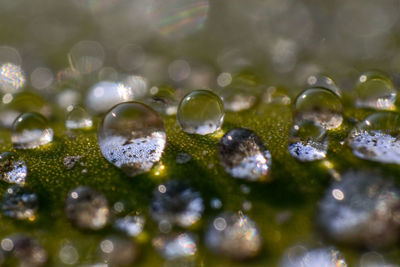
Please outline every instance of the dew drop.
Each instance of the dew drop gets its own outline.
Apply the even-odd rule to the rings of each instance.
[[[325,129],[311,121],[305,121],[297,123],[293,126],[289,134],[289,142],[288,149],[290,154],[295,158],[300,161],[311,161],[320,160],[326,157],[327,150],[328,146],[328,141]]]
[[[17,185],[14,185],[8,188],[7,188],[3,196],[2,207],[3,214],[7,216],[15,219],[24,220],[26,219],[33,220],[35,217],[36,212],[38,208],[38,198],[36,194],[27,189]]]
[[[321,88],[311,88],[304,91],[297,96],[294,106],[294,119],[295,123],[303,121],[312,121],[326,129],[329,130],[337,128],[341,125],[343,121],[342,112],[342,104],[340,98],[336,94],[331,91],[327,89]]]
[[[359,78],[355,89],[356,95],[356,106],[363,108],[370,108],[382,110],[390,110],[394,109],[394,105],[396,100],[397,92],[390,77],[383,73],[375,71],[372,71],[361,74]]]
[[[116,219],[113,225],[115,229],[125,233],[129,236],[135,237],[142,233],[145,223],[145,218],[142,216],[127,216],[120,218]]]
[[[177,94],[176,90],[170,87],[166,86],[161,86],[159,87],[152,87],[150,90],[151,97],[146,100],[146,103],[153,108],[158,112],[161,114],[171,115],[175,115],[177,113],[178,105]]]
[[[100,242],[100,248],[101,256],[105,262],[106,262],[111,266],[130,266],[137,259],[138,255],[138,249],[135,243],[130,239],[117,236],[110,236]]]
[[[24,113],[17,117],[13,124],[12,129],[11,139],[15,149],[30,149],[37,148],[52,142],[53,138],[53,131],[50,127],[47,119],[42,115],[38,113],[32,112],[27,112],[29,113]]]
[[[149,171],[155,163],[159,162],[163,153],[166,141],[166,136],[162,119],[153,109],[139,102],[126,102],[116,106],[107,113],[98,128],[98,140],[101,152],[106,159],[115,166],[122,169],[127,175],[132,176]]]
[[[195,237],[190,233],[172,233],[165,235],[160,235],[154,238],[152,242],[154,247],[160,255],[164,258],[168,260],[172,260],[182,258],[191,257],[195,255],[197,251],[197,243]]]
[[[0,66],[0,90],[4,93],[14,93],[18,91],[24,86],[25,82],[25,76],[20,66],[10,63],[5,63]]]
[[[221,208],[222,206],[222,201],[218,198],[213,198],[210,200],[210,204],[211,208],[215,209],[216,210]]]
[[[5,152],[0,154],[0,174],[1,180],[5,181],[9,183],[13,183],[21,185],[24,185],[27,174],[27,166],[24,160],[23,160],[16,154],[12,152]]]
[[[277,105],[288,105],[291,103],[291,99],[288,95],[286,88],[282,87],[277,87],[273,86],[268,88],[267,88],[263,96],[263,101],[268,104]]]
[[[258,180],[265,180],[269,172],[272,160],[270,152],[265,147],[259,136],[250,130],[241,128],[235,128],[226,133],[221,139],[219,143],[219,152],[221,164],[229,174],[235,178],[245,179],[253,181]]]
[[[86,186],[80,186],[69,192],[68,196],[65,203],[65,213],[68,219],[76,226],[80,228],[85,229],[97,230],[103,228],[108,222],[110,218],[110,212],[107,199],[106,200],[105,196],[91,188]]]
[[[240,212],[238,213],[223,213],[214,218],[209,224],[205,234],[205,242],[207,247],[213,252],[237,260],[243,260],[252,258],[258,254],[261,247],[262,239],[255,222]]]
[[[183,97],[178,108],[177,119],[183,131],[190,134],[195,134],[204,135],[213,133],[221,128],[224,118],[224,107],[221,98],[213,92],[206,90],[195,90]]]
[[[337,96],[341,97],[341,91],[334,81],[333,80],[333,79],[328,76],[322,75],[323,74],[318,74],[316,75],[312,75],[307,78],[307,86],[313,88],[324,88],[329,90],[336,94]]]
[[[336,249],[331,247],[327,247],[317,248],[309,250],[301,246],[297,246],[290,248],[285,252],[283,257],[279,265],[281,267],[297,267],[301,266],[308,267],[346,267],[348,266],[342,254]]]
[[[81,107],[74,107],[68,114],[65,123],[66,128],[72,130],[79,130],[77,129],[84,130],[88,130],[92,128],[93,124],[92,118],[88,113],[86,110]]]
[[[77,250],[73,245],[67,244],[60,249],[58,255],[62,263],[69,265],[73,265],[77,263],[79,259],[79,254]]]

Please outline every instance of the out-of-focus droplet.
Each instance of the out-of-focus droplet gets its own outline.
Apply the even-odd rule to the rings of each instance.
[[[393,163],[400,164],[400,142],[399,138],[400,126],[400,114],[388,111],[386,112],[375,113],[369,116],[362,122],[358,124],[350,133],[346,141],[353,150],[353,154],[360,158],[385,163]]]
[[[128,76],[124,78],[122,83],[125,87],[130,88],[131,92],[135,100],[141,99],[148,94],[148,81],[143,76],[135,75],[128,75]]]
[[[223,87],[225,87],[231,84],[232,82],[232,75],[228,72],[224,72],[220,74],[219,74],[217,78],[217,82],[218,86]]]
[[[270,152],[265,147],[260,137],[251,130],[240,128],[235,128],[226,133],[221,139],[219,143],[219,152],[221,164],[229,174],[235,178],[246,179],[252,181],[268,179],[267,178],[271,166],[272,160]]]
[[[50,127],[47,119],[42,115],[38,113],[34,112],[27,112],[29,113],[24,113],[17,117],[13,124],[12,129],[11,139],[15,149],[34,149],[52,142],[53,138],[53,131]]]
[[[113,225],[115,229],[117,229],[122,232],[126,233],[129,236],[135,237],[142,233],[145,223],[145,218],[142,216],[137,215],[135,216],[127,216],[120,218],[116,219]]]
[[[0,90],[4,93],[14,93],[20,90],[25,84],[25,76],[23,71],[21,67],[17,65],[10,63],[7,63],[0,65]]]
[[[54,76],[51,70],[47,68],[43,67],[37,67],[31,74],[30,80],[33,87],[39,90],[42,90],[47,88],[51,86],[54,80]]]
[[[180,164],[184,164],[190,161],[191,159],[191,158],[190,154],[182,152],[180,153],[178,153],[176,157],[176,163]]]
[[[267,88],[263,96],[263,101],[268,104],[277,105],[288,105],[292,102],[285,87],[277,87],[273,86],[268,88]]]
[[[182,60],[180,59],[172,62],[168,67],[168,72],[171,80],[178,82],[182,81],[186,79],[190,76],[191,70],[191,68],[189,64],[186,60]]]
[[[22,59],[19,53],[15,48],[8,46],[0,46],[0,64],[9,63],[11,63],[17,65],[21,65],[22,63]]]
[[[75,246],[74,246],[70,244],[65,244],[59,251],[58,256],[60,260],[63,264],[71,265],[75,265],[78,261],[79,259],[79,255],[78,251]]]
[[[105,262],[106,262],[111,266],[126,266],[130,265],[137,259],[138,255],[138,249],[135,243],[131,239],[115,236],[110,236],[100,242],[100,250],[101,256]]]
[[[197,134],[204,135],[213,133],[221,128],[224,118],[224,106],[219,96],[208,90],[195,90],[183,97],[178,108],[177,119],[183,131],[190,134]]]
[[[58,106],[64,109],[68,109],[69,107],[73,107],[77,105],[81,102],[81,93],[73,89],[67,89],[57,94],[56,99]]]
[[[110,218],[110,212],[107,200],[104,195],[89,187],[85,186],[80,186],[70,191],[67,198],[65,202],[65,213],[68,219],[76,226],[80,228],[85,229],[97,230],[103,228],[108,222]]]
[[[24,160],[22,159],[16,154],[12,152],[4,152],[0,154],[0,179],[9,183],[13,183],[21,185],[25,184],[27,173],[27,166]]]
[[[89,110],[97,114],[104,113],[114,106],[120,103],[134,100],[134,94],[131,88],[122,83],[118,83],[109,81],[101,81],[90,88],[85,100],[86,106]]]
[[[187,227],[197,222],[201,218],[204,208],[203,200],[199,192],[195,191],[185,183],[177,180],[172,180],[160,185],[154,190],[152,202],[150,208],[150,212],[153,219],[158,222],[162,221],[178,225],[182,227]]]
[[[146,102],[149,105],[161,114],[170,115],[175,115],[177,112],[179,102],[178,102],[176,90],[168,86],[161,86],[159,87],[152,87],[150,90],[151,97],[148,98]]]
[[[304,91],[297,96],[294,106],[293,114],[295,123],[303,121],[312,121],[328,130],[339,128],[343,121],[342,112],[342,104],[340,98],[334,93],[328,89],[320,88],[311,88]]]
[[[371,252],[367,252],[362,255],[361,255],[358,267],[398,267],[398,265],[391,264],[386,261],[382,254],[379,253],[374,251],[369,251]]]
[[[132,176],[149,171],[155,163],[159,162],[163,153],[166,141],[166,136],[162,119],[153,109],[139,102],[128,102],[119,104],[109,111],[104,118],[99,126],[98,133],[98,140],[101,152],[108,161],[117,167],[125,171],[127,175]]]
[[[308,250],[304,247],[300,246],[294,246],[296,247],[289,248],[284,254],[279,265],[281,267],[346,267],[348,266],[342,254],[337,249],[329,247],[317,248]]]
[[[338,96],[341,97],[341,91],[332,78],[329,78],[331,77],[320,74],[316,74],[318,75],[312,75],[307,78],[307,86],[311,88],[324,88],[329,90],[333,92]]]
[[[207,247],[213,252],[237,260],[243,260],[255,257],[261,249],[262,239],[255,222],[240,212],[236,213],[222,213],[211,220],[205,234],[205,242]]]
[[[77,106],[78,107],[75,107],[68,113],[65,124],[66,128],[72,130],[79,130],[77,129],[83,130],[87,130],[92,128],[93,124],[92,118],[86,110],[81,107]]]
[[[36,212],[38,208],[38,198],[36,194],[27,189],[17,185],[15,185],[6,189],[6,190],[3,196],[2,207],[3,214],[7,216],[15,219],[24,220],[26,219],[33,220],[35,217]]]
[[[293,126],[289,134],[289,140],[288,149],[290,154],[295,158],[300,161],[311,161],[320,160],[326,157],[327,150],[328,146],[328,141],[325,129],[311,121],[304,121],[293,125]]]
[[[82,74],[88,74],[96,70],[100,69],[103,65],[105,57],[104,49],[100,43],[93,41],[81,41],[74,45],[71,50],[69,54],[69,59],[72,69]]]
[[[397,92],[390,77],[383,73],[374,71],[364,73],[358,78],[358,82],[355,89],[356,93],[356,106],[363,108],[370,108],[382,110],[390,110],[394,109],[394,104],[396,100]]]
[[[164,258],[168,260],[172,260],[182,258],[192,257],[196,254],[197,250],[197,243],[195,237],[190,233],[172,233],[165,235],[160,235],[154,238],[152,242],[154,247],[160,255]]]
[[[398,188],[389,180],[381,174],[376,172],[360,171],[348,171],[342,175],[341,180],[331,184],[319,205],[317,220],[323,234],[338,242],[357,246],[372,247],[387,246],[395,243],[399,240],[400,226],[400,201]]]

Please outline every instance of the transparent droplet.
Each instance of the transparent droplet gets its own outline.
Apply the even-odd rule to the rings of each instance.
[[[210,206],[214,209],[220,209],[222,206],[222,201],[218,198],[212,198],[210,202]]]
[[[153,109],[139,102],[128,102],[119,104],[109,111],[104,118],[99,126],[98,133],[98,140],[101,152],[108,161],[117,167],[125,171],[130,177],[150,170],[154,164],[160,161],[166,142],[166,136],[162,119]]]
[[[288,149],[290,154],[295,158],[300,161],[311,161],[320,160],[326,157],[327,150],[328,146],[328,141],[325,129],[311,121],[304,121],[293,125],[293,126],[289,134],[289,140]]]
[[[400,164],[400,142],[399,138],[400,130],[400,114],[392,112],[381,112],[379,113],[375,113],[369,116],[362,122],[358,124],[350,133],[347,139],[347,142],[352,149],[354,155],[360,158],[385,163],[393,163]]]
[[[158,112],[162,114],[171,115],[175,115],[177,112],[179,103],[177,97],[177,93],[175,89],[168,86],[162,86],[158,87],[152,87],[150,90],[151,97],[150,97],[146,100],[146,104],[147,103]]]
[[[77,250],[73,245],[69,244],[67,244],[60,249],[58,255],[60,259],[61,262],[68,265],[74,265],[78,262],[79,258],[79,254]]]
[[[0,174],[1,180],[5,181],[9,183],[13,183],[21,185],[24,185],[27,174],[27,166],[24,160],[22,159],[16,154],[12,152],[5,152],[0,154]]]
[[[322,233],[331,239],[339,242],[359,246],[374,247],[390,245],[395,243],[399,240],[400,228],[400,206],[399,189],[388,179],[380,173],[371,171],[348,171],[342,175],[341,180],[331,184],[320,203],[317,215],[317,219]]]
[[[22,113],[13,123],[12,130],[11,139],[15,149],[31,149],[39,147],[47,144],[53,141],[53,131],[50,127],[47,119],[42,115],[38,113],[34,112]]]
[[[81,96],[80,92],[77,91],[72,89],[67,89],[57,94],[56,99],[58,106],[62,107],[64,109],[75,106],[79,104],[81,100]]]
[[[355,89],[357,95],[356,98],[356,106],[363,108],[370,108],[382,110],[390,110],[394,109],[394,104],[396,100],[397,92],[390,77],[383,73],[372,71],[364,73],[359,77],[358,82]]]
[[[337,128],[341,125],[343,121],[342,112],[342,104],[340,98],[336,94],[331,91],[327,89],[321,88],[311,88],[300,93],[296,99],[294,106],[294,117],[295,123],[303,121],[312,121],[320,125],[324,128],[328,130]]]
[[[308,250],[304,247],[300,246],[294,246],[296,247],[289,248],[284,254],[279,265],[281,267],[346,267],[348,266],[342,254],[337,249],[329,247],[317,248]]]
[[[97,230],[102,228],[108,223],[110,216],[110,212],[107,200],[104,195],[89,187],[85,186],[80,186],[69,192],[68,196],[65,202],[65,213],[68,219],[76,226],[80,228],[85,229]]]
[[[106,262],[111,266],[130,266],[137,259],[138,255],[138,249],[135,243],[130,239],[117,236],[110,236],[100,242],[100,250],[101,256],[105,262]]]
[[[383,255],[377,252],[373,251],[369,252],[367,252],[363,254],[360,258],[359,265],[356,266],[360,267],[398,267],[398,265],[391,264],[386,261]]]
[[[329,90],[333,92],[338,96],[341,97],[341,91],[332,78],[329,77],[321,74],[316,74],[318,75],[312,75],[307,78],[307,86],[313,88],[324,88]]]
[[[86,41],[81,41],[73,46],[69,54],[69,60],[72,69],[78,72],[83,74],[87,74],[99,69],[103,66],[105,55],[104,50],[101,44],[97,42],[93,41],[88,41],[84,40]]]
[[[154,247],[159,254],[164,258],[168,260],[172,260],[182,258],[192,257],[196,254],[197,250],[197,244],[196,239],[193,234],[189,233],[171,233],[167,235],[160,235],[154,238],[152,242]]]
[[[18,91],[24,86],[25,82],[25,76],[20,66],[10,63],[6,63],[1,65],[0,66],[0,90],[4,93],[14,93]]]
[[[277,87],[273,86],[268,88],[267,89],[263,96],[263,101],[268,104],[284,105],[288,105],[292,102],[285,87]]]
[[[109,81],[101,81],[90,88],[86,97],[85,103],[87,108],[94,113],[99,114],[105,113],[111,108],[116,105],[123,102],[131,101],[135,98],[132,90],[133,89],[128,86],[122,83],[113,82]]]
[[[38,67],[31,73],[30,82],[31,80],[31,85],[35,88],[41,90],[45,89],[49,87],[53,84],[54,78],[53,72],[48,68],[42,67]]]
[[[176,162],[179,164],[184,164],[190,161],[191,159],[191,158],[190,154],[182,152],[181,152],[177,154],[176,158]]]
[[[190,134],[197,134],[204,135],[213,133],[221,128],[224,118],[224,107],[222,101],[219,96],[208,90],[195,90],[183,97],[178,108],[177,119],[183,131]]]
[[[153,220],[159,222],[163,221],[171,224],[175,224],[183,227],[187,227],[197,222],[201,218],[204,208],[203,200],[199,192],[195,191],[184,182],[172,180],[160,185],[154,190],[150,211]]]
[[[15,185],[6,189],[6,190],[3,196],[2,207],[3,214],[9,217],[16,219],[22,220],[26,219],[33,220],[35,217],[36,212],[38,208],[38,198],[36,194],[27,189],[17,185]]]
[[[219,152],[221,164],[232,177],[254,181],[257,180],[265,180],[269,172],[271,166],[272,160],[270,152],[265,147],[260,137],[251,130],[240,128],[235,128],[226,133],[221,139],[219,143]]]
[[[66,120],[65,125],[67,129],[74,130],[80,129],[83,130],[87,130],[92,128],[93,124],[92,118],[86,110],[81,107],[74,107],[68,114]]]
[[[237,260],[243,260],[252,258],[258,254],[261,248],[262,239],[255,222],[240,212],[236,213],[222,213],[211,220],[205,234],[205,242],[207,247],[213,252]]]
[[[145,223],[145,218],[142,216],[127,216],[120,218],[116,219],[113,226],[120,231],[125,233],[129,236],[135,237],[142,233]]]

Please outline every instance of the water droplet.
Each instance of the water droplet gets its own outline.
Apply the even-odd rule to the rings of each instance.
[[[334,182],[328,189],[319,205],[318,217],[317,219],[321,228],[322,232],[330,238],[338,242],[354,245],[372,247],[394,244],[399,239],[400,227],[400,206],[399,191],[390,180],[386,179],[380,173],[363,171],[348,171],[342,175],[341,181]]]
[[[105,55],[104,50],[101,44],[97,42],[84,40],[79,42],[73,46],[69,54],[69,59],[72,69],[82,74],[88,74],[94,71],[99,69],[103,66]]]
[[[45,117],[38,113],[32,112],[27,112],[29,113],[24,113],[17,117],[13,124],[12,129],[11,139],[15,149],[31,149],[48,144],[53,141],[53,130],[51,129],[47,120]]]
[[[129,236],[135,237],[142,233],[145,223],[145,218],[142,216],[124,216],[126,217],[116,219],[114,223],[114,228],[125,233]]]
[[[177,98],[176,94],[177,94],[176,90],[167,86],[161,86],[159,87],[152,87],[150,90],[151,97],[146,100],[146,104],[147,103],[158,112],[162,114],[170,115],[174,115],[177,113],[178,105],[179,104]]]
[[[87,112],[87,111],[81,107],[74,107],[68,114],[66,120],[65,125],[67,129],[74,130],[80,129],[83,130],[87,130],[93,127],[93,122],[91,117]]]
[[[258,180],[265,180],[269,172],[272,160],[270,152],[265,147],[259,136],[249,129],[237,128],[229,131],[222,137],[219,143],[219,151],[221,164],[229,174],[236,178],[245,179],[253,181]]]
[[[153,219],[158,222],[164,221],[184,227],[187,227],[195,223],[200,219],[204,209],[203,199],[201,197],[200,193],[194,190],[184,182],[172,180],[164,184],[159,186],[154,190],[152,204],[151,202],[150,212]]]
[[[343,256],[337,249],[329,247],[317,248],[309,250],[301,246],[296,246],[291,248],[290,248],[285,252],[282,260],[279,265],[281,267],[297,267],[301,266],[308,267],[347,267],[347,264]]]
[[[110,236],[100,242],[100,249],[102,258],[106,262],[111,266],[127,266],[132,264],[136,259],[138,255],[138,251],[137,247],[135,243],[129,239],[121,237],[115,236]]]
[[[154,164],[160,161],[166,142],[166,137],[163,122],[158,114],[151,108],[139,102],[129,102],[119,104],[109,111],[104,118],[99,126],[98,133],[98,138],[100,149],[103,155],[109,162],[125,171],[127,175],[132,176],[148,171],[152,168]]]
[[[91,188],[86,186],[80,186],[69,192],[68,196],[65,203],[65,213],[68,219],[76,226],[80,228],[85,229],[97,230],[102,228],[109,222],[110,213],[107,200],[105,196]]]
[[[317,74],[319,75],[312,75],[307,78],[307,83],[308,87],[317,88],[324,88],[329,90],[336,94],[337,96],[341,97],[341,91],[332,78],[329,77],[321,74]]]
[[[58,106],[59,106],[68,111],[68,108],[76,106],[81,100],[81,93],[75,90],[71,89],[67,89],[57,94],[56,99]]]
[[[23,72],[20,66],[10,63],[5,63],[0,66],[0,90],[4,93],[14,93],[21,89],[24,86],[25,82],[25,77]]]
[[[187,257],[191,257],[195,255],[197,251],[197,246],[195,237],[190,233],[172,233],[167,235],[161,235],[153,239],[152,243],[154,247],[161,256],[166,259],[170,260]]]
[[[378,113],[375,113],[369,116],[362,122],[358,124],[350,133],[347,139],[347,142],[352,149],[354,155],[360,158],[385,163],[393,163],[400,164],[400,141],[398,137],[398,134],[400,130],[400,115],[393,112],[382,112]]]
[[[390,110],[394,109],[394,104],[396,100],[397,92],[395,88],[391,79],[386,74],[374,71],[364,73],[359,77],[358,82],[355,89],[357,95],[356,102],[356,107],[366,108],[370,108],[384,110]]]
[[[2,206],[2,210],[5,215],[9,217],[22,220],[26,219],[33,220],[35,217],[36,212],[38,208],[38,198],[36,194],[27,189],[17,185],[15,185],[8,188],[5,192],[3,196]]]
[[[219,96],[208,90],[195,90],[183,97],[179,105],[177,116],[178,121],[183,131],[190,134],[197,134],[204,135],[213,133],[221,128],[224,118],[224,109],[222,101]]]
[[[212,198],[210,202],[210,206],[214,209],[220,209],[222,207],[222,203],[220,199],[216,198]]]
[[[190,154],[182,152],[181,152],[177,154],[176,158],[176,162],[179,164],[184,164],[190,161],[191,159],[191,158]]]
[[[220,254],[236,260],[243,260],[252,258],[258,254],[261,247],[262,239],[255,222],[240,212],[238,213],[223,213],[214,218],[210,223],[205,234],[205,239],[206,245],[212,252]]]
[[[1,180],[5,181],[9,183],[13,183],[21,185],[24,185],[27,174],[27,166],[24,160],[23,160],[16,154],[12,152],[5,152],[0,154],[0,174]]]
[[[294,106],[294,119],[295,123],[303,121],[312,121],[320,125],[324,128],[328,130],[337,128],[341,125],[343,121],[342,112],[342,104],[340,98],[334,93],[327,89],[321,88],[311,88],[300,93],[296,99]]]
[[[47,253],[39,243],[35,240],[27,236],[20,234],[9,236],[1,240],[1,245],[2,249],[6,251],[11,253],[11,255],[19,261],[19,266],[24,267],[28,266],[31,267],[37,267],[42,266],[46,263],[47,259]]]
[[[277,87],[273,86],[268,88],[267,89],[263,96],[263,101],[268,104],[284,105],[288,105],[292,102],[285,87]]]
[[[327,150],[328,146],[328,141],[325,129],[311,121],[304,121],[297,124],[293,125],[289,135],[289,142],[288,149],[290,154],[295,158],[300,161],[309,161],[320,160],[326,157]]]
[[[77,263],[79,259],[79,254],[77,250],[73,245],[69,244],[67,244],[61,248],[58,254],[59,257],[62,263],[69,265],[73,265]]]

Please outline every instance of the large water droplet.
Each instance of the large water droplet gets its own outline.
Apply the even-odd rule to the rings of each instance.
[[[321,74],[316,74],[318,75],[312,75],[307,78],[307,83],[308,87],[317,88],[324,88],[329,90],[333,92],[338,96],[341,97],[341,91],[332,78],[329,77]]]
[[[312,121],[320,125],[324,128],[328,130],[337,128],[341,125],[343,121],[342,112],[342,104],[340,98],[334,93],[327,89],[321,88],[311,88],[300,93],[296,99],[294,106],[294,118],[295,122],[308,121]]]
[[[236,260],[243,260],[252,258],[258,254],[260,250],[262,242],[262,239],[255,222],[240,212],[236,213],[222,213],[211,220],[205,234],[205,241],[206,245],[212,252],[220,254]]]
[[[160,235],[153,239],[152,243],[155,248],[162,257],[168,260],[172,260],[176,259],[181,258],[191,257],[195,255],[197,251],[197,246],[195,237],[190,233],[173,233],[166,235]]]
[[[153,192],[153,198],[150,209],[150,212],[153,219],[158,222],[165,222],[171,224],[175,224],[183,227],[187,227],[195,223],[200,219],[204,209],[203,199],[201,197],[200,193],[194,190],[184,182],[172,180],[164,184],[159,185]]]
[[[135,243],[130,239],[116,236],[110,236],[100,242],[100,246],[101,256],[105,262],[106,262],[111,266],[130,266],[136,259],[138,255],[138,249]]]
[[[279,265],[281,267],[334,267],[347,267],[347,264],[343,256],[337,249],[328,247],[324,248],[319,248],[308,250],[304,247],[300,246],[296,246],[291,248],[290,248],[285,252],[282,260]]]
[[[208,90],[195,90],[183,97],[178,108],[177,119],[183,131],[190,134],[197,134],[204,135],[213,133],[221,128],[224,118],[224,109],[222,101],[219,96]]]
[[[4,93],[14,93],[21,89],[24,86],[25,82],[25,77],[23,72],[20,66],[11,63],[7,63],[0,66],[0,90]]]
[[[160,161],[166,142],[166,136],[163,123],[159,115],[151,108],[139,102],[129,102],[119,104],[109,111],[104,118],[99,126],[98,133],[98,139],[101,152],[106,159],[117,167],[122,169],[130,176],[149,171],[156,162]]]
[[[252,181],[259,180],[264,180],[266,179],[270,169],[272,160],[270,152],[265,147],[260,137],[251,130],[241,128],[237,128],[229,131],[222,137],[219,143],[219,151],[221,163],[222,165],[229,174],[236,178],[247,179]]]
[[[72,130],[76,130],[80,129],[82,130],[86,130],[90,129],[93,125],[92,117],[88,114],[86,110],[81,107],[75,107],[68,113],[65,124],[66,128]]]
[[[68,196],[65,203],[65,213],[68,219],[76,226],[80,228],[85,229],[97,230],[102,228],[108,223],[110,215],[109,207],[108,202],[104,195],[89,187],[85,186],[80,186],[69,192]]]
[[[45,117],[38,113],[30,112],[21,114],[13,123],[12,130],[11,139],[13,144],[16,149],[31,149],[48,144],[53,141],[53,130],[51,129],[47,120]]]
[[[380,113],[375,113],[369,116],[362,122],[357,125],[351,132],[348,137],[347,142],[353,151],[353,154],[360,158],[370,160],[386,163],[393,163],[400,164],[400,142],[399,138],[400,126],[400,116],[398,113],[390,112],[382,112]]]
[[[7,188],[3,196],[2,206],[2,210],[5,215],[9,217],[22,220],[27,219],[32,220],[35,218],[35,214],[38,208],[38,198],[36,194],[25,188],[16,185]]]
[[[333,240],[344,243],[361,246],[374,247],[393,244],[399,240],[400,226],[399,215],[400,217],[400,204],[399,191],[391,181],[386,179],[380,173],[363,171],[349,171],[342,175],[341,181],[332,183],[319,205],[318,215],[317,219],[323,233]]]
[[[27,174],[27,167],[25,161],[21,159],[18,155],[12,152],[5,152],[0,154],[0,179],[9,183],[13,183],[21,185],[24,185]]]
[[[305,121],[297,123],[293,126],[289,134],[289,143],[288,147],[289,153],[299,161],[310,161],[319,160],[325,158],[326,156],[328,145],[328,141],[325,129],[318,125],[310,121]]]
[[[396,100],[397,92],[390,77],[389,77],[383,73],[374,71],[364,73],[359,77],[358,82],[355,89],[357,95],[356,102],[356,106],[359,107],[370,108],[384,110],[390,110],[394,109],[394,104]]]

